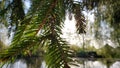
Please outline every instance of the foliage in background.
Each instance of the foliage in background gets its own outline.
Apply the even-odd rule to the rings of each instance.
[[[6,48],[4,43],[1,41],[0,42],[0,51],[1,51]]]

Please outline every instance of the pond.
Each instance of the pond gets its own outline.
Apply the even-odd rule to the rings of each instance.
[[[75,64],[77,65],[70,65],[71,68],[120,68],[120,60],[118,59],[82,59],[78,58],[74,60],[76,60]],[[3,66],[3,68],[47,68],[44,61],[43,61],[39,63],[38,62],[34,63],[28,64],[23,60],[19,60],[17,61],[13,64],[9,64],[8,66],[6,65]]]

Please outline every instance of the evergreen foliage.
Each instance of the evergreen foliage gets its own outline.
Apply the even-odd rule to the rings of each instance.
[[[47,64],[48,68],[70,68],[69,64],[72,60],[71,61],[72,52],[64,39],[61,38],[62,33],[61,28],[62,30],[66,14],[67,13],[69,13],[69,18],[72,19],[72,18],[71,14],[73,13],[77,23],[76,24],[77,32],[78,34],[83,33],[85,33],[85,29],[86,25],[84,16],[82,13],[82,12],[84,9],[91,10],[97,7],[96,19],[97,25],[103,19],[109,22],[111,25],[115,30],[113,38],[117,38],[118,39],[114,41],[118,41],[119,44],[120,42],[120,30],[119,32],[120,24],[120,19],[119,21],[120,16],[118,15],[120,11],[120,9],[118,6],[120,5],[120,1],[118,0],[116,2],[113,0],[84,0],[81,2],[77,2],[73,0],[28,0],[31,2],[31,6],[27,13],[25,14],[24,4],[25,0],[0,0],[0,23],[2,23],[7,26],[5,27],[10,27],[9,30],[9,36],[13,28],[15,33],[15,34],[11,44],[9,48],[0,52],[0,61],[6,63],[11,63],[20,58],[30,57],[41,47],[45,53],[46,54],[42,54],[45,56],[45,60]],[[107,9],[107,13],[106,11],[104,15],[100,8],[103,5],[105,5]],[[100,12],[103,15],[99,16]],[[118,9],[114,9],[117,7],[118,7]],[[112,4],[112,5],[113,6],[108,6]],[[107,16],[109,17],[104,17]],[[116,27],[117,25],[117,29]]]
[[[70,56],[71,58],[72,53],[69,49],[69,48],[66,43],[60,36],[62,34],[61,30],[63,26],[63,23],[65,19],[65,16],[66,10],[73,10],[73,1],[71,0],[46,0],[48,1],[44,0],[41,1],[37,0],[31,0],[32,4],[30,9],[28,13],[25,15],[24,11],[23,6],[22,0],[16,1],[18,0],[12,0],[14,1],[10,2],[6,0],[7,1],[1,1],[3,7],[0,8],[4,8],[0,11],[4,13],[0,14],[4,16],[6,15],[5,19],[9,24],[10,22],[10,26],[14,26],[17,27],[13,30],[15,30],[15,34],[12,42],[9,48],[1,52],[0,53],[0,59],[1,61],[6,63],[7,62],[11,62],[11,63],[20,58],[24,58],[33,55],[32,51],[38,50],[36,49],[40,46],[44,48],[45,47],[46,47],[44,51],[45,51],[45,60],[48,67],[49,68],[62,68],[60,67],[66,68],[70,68],[68,64],[71,60]],[[3,22],[5,21],[1,21],[5,18],[3,17],[0,18],[1,22]],[[6,19],[8,14],[10,14],[8,20]],[[68,7],[72,6],[71,7],[71,8]],[[6,4],[7,3],[9,4]]]

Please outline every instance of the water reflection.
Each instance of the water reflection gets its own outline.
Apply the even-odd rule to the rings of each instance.
[[[116,61],[112,66],[111,64],[111,68],[120,68],[120,61]]]
[[[7,65],[9,64],[6,64],[2,67],[5,68],[27,68],[27,64],[22,60],[19,60],[14,63],[12,64]]]
[[[108,61],[104,59],[94,60],[95,61],[91,60],[87,60],[85,59],[83,60],[79,59],[79,61],[77,60],[76,64],[78,65],[71,65],[70,64],[71,68],[120,68],[120,61],[114,60],[116,61],[111,60],[113,61]],[[4,68],[47,68],[44,61],[41,62],[41,61],[39,58],[37,62],[34,58],[34,63],[32,62],[31,64],[30,60],[28,65],[28,62],[24,61],[26,60],[19,60],[12,64],[7,65],[9,66],[5,65],[2,67]]]
[[[117,60],[115,59],[110,60],[112,59],[109,60],[107,59],[108,60],[104,59],[91,60],[87,59],[79,59],[79,61],[77,61],[77,64],[78,66],[71,65],[71,68],[120,68],[120,62],[117,58]],[[81,61],[80,62],[80,60],[81,60]]]

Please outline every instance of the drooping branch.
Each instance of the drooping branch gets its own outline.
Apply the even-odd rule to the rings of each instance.
[[[76,25],[77,31],[79,34],[82,33],[87,33],[85,32],[86,24],[85,19],[81,12],[82,12],[80,4],[74,4],[74,13],[75,15],[74,16],[76,20]]]
[[[24,19],[25,15],[23,7],[22,0],[13,0],[12,9],[11,8],[12,11],[10,19],[11,17],[11,24],[15,24],[14,23],[16,24],[16,29],[18,27],[18,23],[19,25],[21,20],[22,21]],[[22,24],[22,23],[21,22],[21,24]]]

